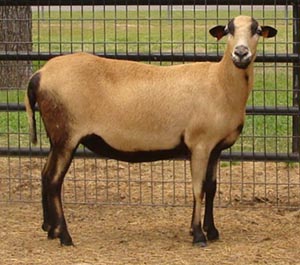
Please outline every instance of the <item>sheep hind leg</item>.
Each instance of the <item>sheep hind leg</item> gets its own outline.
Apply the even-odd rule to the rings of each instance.
[[[51,229],[51,227],[49,213],[48,197],[47,190],[48,190],[47,186],[48,180],[46,176],[49,169],[49,162],[51,159],[52,153],[51,149],[47,160],[47,161],[42,171],[42,200],[43,216],[43,220],[42,229],[47,232]],[[50,174],[54,174],[54,172],[50,172]]]
[[[207,234],[207,239],[211,241],[213,241],[219,239],[219,233],[215,226],[214,221],[213,210],[214,196],[215,198],[217,180],[216,179],[216,173],[218,161],[220,153],[218,150],[215,150],[211,153],[208,165],[206,174],[206,178],[203,185],[203,191],[205,194],[205,208],[204,223],[203,228],[204,230]]]
[[[48,238],[50,239],[59,238],[62,245],[73,245],[72,239],[68,231],[63,211],[61,197],[61,191],[64,177],[69,167],[72,160],[73,154],[77,148],[69,149],[71,148],[56,147],[52,147],[46,164],[43,170],[42,175],[42,197],[43,213],[44,221],[42,226],[43,230],[48,232]]]

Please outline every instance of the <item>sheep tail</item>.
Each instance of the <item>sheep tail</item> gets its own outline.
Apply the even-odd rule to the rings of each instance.
[[[25,96],[25,106],[27,114],[27,116],[29,124],[30,135],[30,139],[33,144],[37,144],[36,122],[35,115],[35,107],[37,99],[36,94],[38,90],[40,81],[40,73],[36,73],[30,78],[28,86],[26,95]]]

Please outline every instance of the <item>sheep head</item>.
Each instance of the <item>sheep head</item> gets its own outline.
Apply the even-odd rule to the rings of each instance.
[[[256,56],[256,50],[258,41],[260,36],[267,38],[273,37],[277,34],[277,30],[275,28],[268,26],[260,26],[257,21],[253,18],[248,16],[239,16],[229,21],[230,22],[225,26],[216,26],[210,30],[210,34],[220,40],[223,36],[228,35],[227,51],[231,52],[231,58],[234,64],[237,68],[244,69],[248,67],[251,62],[253,62]]]

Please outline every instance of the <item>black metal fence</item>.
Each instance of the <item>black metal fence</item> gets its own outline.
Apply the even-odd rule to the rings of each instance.
[[[24,23],[30,27],[32,35],[26,40],[18,40],[18,31],[15,25],[15,39],[3,38],[0,53],[1,69],[7,68],[8,62],[13,63],[16,70],[21,67],[30,67],[32,72],[38,69],[50,58],[63,54],[84,51],[110,58],[133,60],[162,65],[200,61],[217,61],[221,59],[225,41],[218,43],[207,35],[209,28],[217,24],[225,24],[231,18],[239,14],[250,14],[263,24],[275,26],[279,32],[276,39],[263,41],[259,44],[255,72],[256,79],[252,95],[248,101],[246,126],[240,140],[228,151],[223,152],[221,166],[219,170],[219,204],[224,206],[228,203],[243,202],[249,203],[258,202],[286,205],[299,206],[300,190],[300,123],[299,55],[300,43],[300,6],[298,1],[126,1],[71,1],[31,0],[23,1],[15,1],[1,0],[0,5],[3,14],[1,20],[2,28],[7,29],[12,24]],[[66,186],[66,201],[75,202],[143,204],[158,205],[156,204],[185,205],[190,203],[190,179],[186,161],[165,161],[154,163],[133,165],[97,158],[91,153],[80,147],[77,153],[78,160],[73,163],[69,174],[70,187]],[[39,122],[39,147],[30,146],[23,102],[24,86],[4,86],[0,89],[0,154],[3,160],[4,169],[0,176],[0,201],[36,201],[37,197],[34,187],[39,185],[39,173],[48,150],[48,144],[43,127]],[[5,16],[6,8],[23,7],[31,7],[30,18],[18,17],[18,10],[15,17]],[[26,49],[16,48],[18,42],[30,48]]]

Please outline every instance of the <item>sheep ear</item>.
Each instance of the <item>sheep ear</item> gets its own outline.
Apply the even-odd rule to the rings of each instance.
[[[228,34],[228,33],[225,28],[227,27],[223,26],[219,25],[220,26],[216,26],[209,30],[209,31],[212,36],[217,38],[217,40],[219,40],[224,36]]]
[[[273,37],[277,34],[277,30],[275,28],[268,26],[261,26],[261,33],[260,35],[265,38],[269,38]]]

